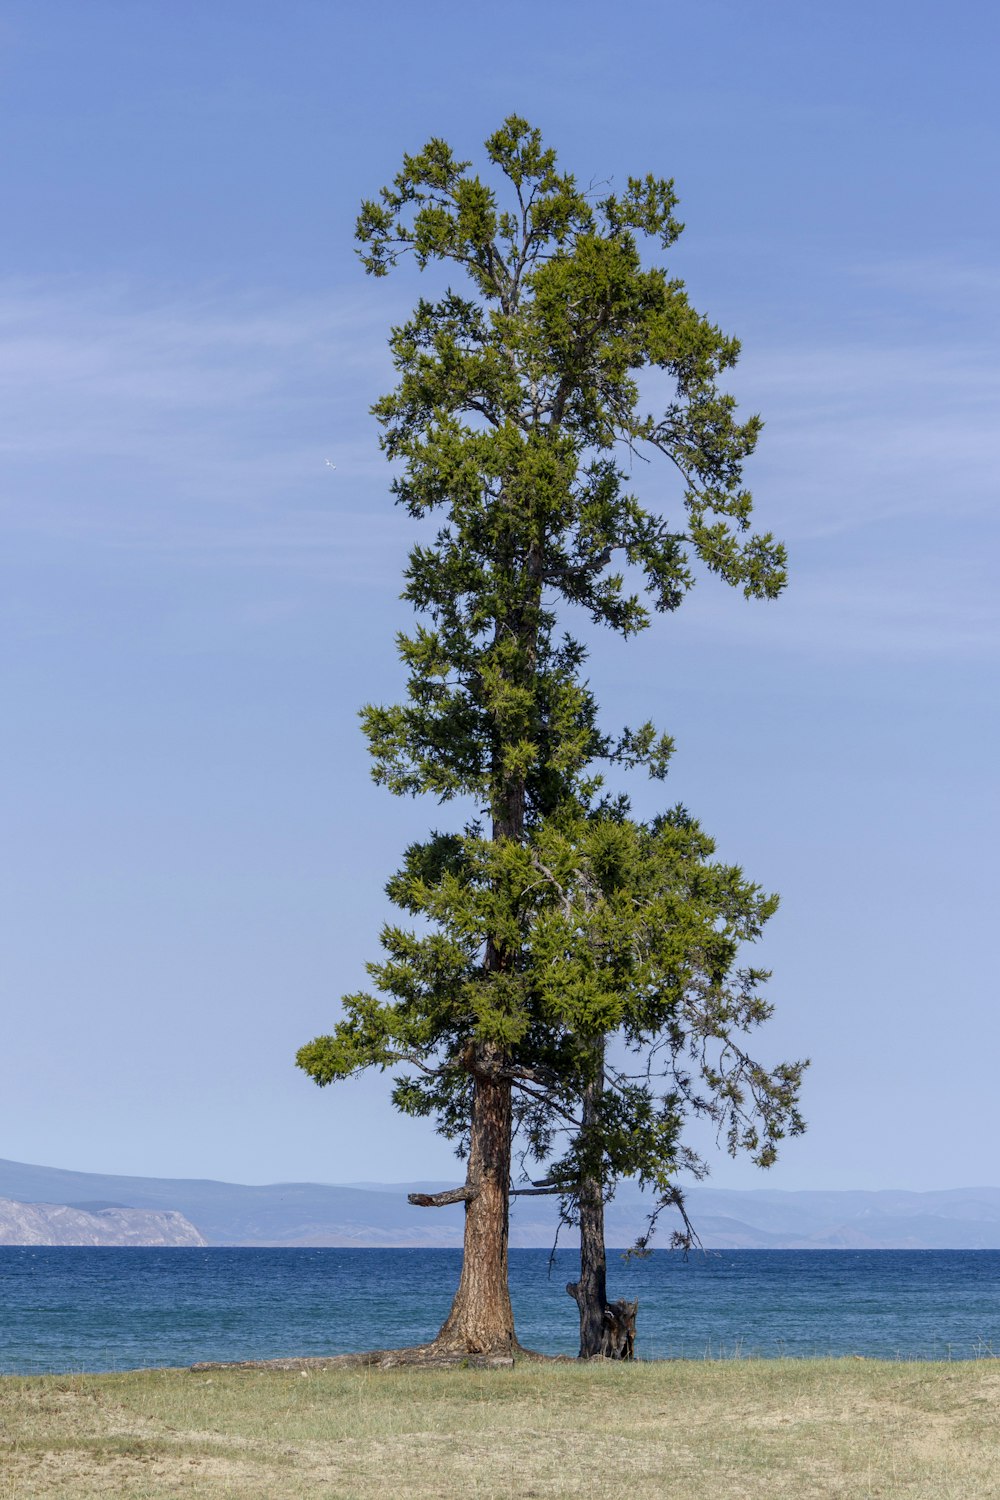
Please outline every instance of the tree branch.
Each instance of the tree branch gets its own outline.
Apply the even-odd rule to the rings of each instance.
[[[580,1122],[572,1112],[555,1101],[551,1095],[529,1086],[520,1078],[513,1074],[514,1087],[524,1094],[534,1099],[551,1111],[566,1120],[575,1128],[579,1128]]]
[[[433,1194],[419,1193],[408,1194],[408,1201],[411,1205],[425,1207],[435,1207],[444,1206],[458,1202],[469,1202],[478,1196],[478,1190],[465,1185],[461,1187]]]

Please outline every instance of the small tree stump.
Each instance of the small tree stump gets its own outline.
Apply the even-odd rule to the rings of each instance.
[[[634,1353],[638,1299],[631,1302],[621,1299],[606,1306],[604,1310],[604,1328],[602,1338],[601,1353],[605,1358],[621,1360],[634,1360]]]

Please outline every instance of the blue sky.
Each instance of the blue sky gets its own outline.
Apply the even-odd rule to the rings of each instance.
[[[427,1126],[393,1116],[381,1077],[321,1092],[293,1068],[294,1049],[336,1019],[338,995],[359,986],[386,910],[381,888],[404,844],[443,817],[432,804],[402,803],[371,785],[355,709],[399,691],[392,639],[410,523],[393,511],[369,404],[391,381],[385,334],[418,294],[416,274],[366,280],[351,245],[356,207],[432,134],[469,156],[509,111],[526,114],[584,180],[650,171],[675,177],[687,230],[669,261],[698,306],[744,342],[732,389],[767,425],[749,473],[760,521],[789,542],[792,582],[780,602],[750,605],[711,580],[638,642],[596,646],[592,679],[610,722],[651,714],[677,737],[667,790],[638,789],[641,806],[682,799],[752,877],[783,896],[764,948],[778,1014],[757,1044],[765,1056],[812,1055],[804,1102],[811,1129],[766,1177],[719,1155],[712,1180],[728,1186],[929,1188],[995,1181],[997,761],[998,114],[994,73],[1000,24],[987,5],[734,3],[413,5],[92,0],[9,0],[0,14],[4,229],[0,250],[0,571],[2,899],[0,975],[8,1015],[0,1067],[0,1155],[73,1169],[262,1180],[450,1178],[455,1164]],[[676,504],[667,474],[647,477],[648,497]]]

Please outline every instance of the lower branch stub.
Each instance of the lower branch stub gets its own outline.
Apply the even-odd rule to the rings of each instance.
[[[477,1190],[465,1185],[461,1187],[433,1194],[419,1193],[408,1193],[408,1201],[411,1205],[425,1207],[433,1207],[444,1206],[455,1203],[472,1201],[477,1195]]]

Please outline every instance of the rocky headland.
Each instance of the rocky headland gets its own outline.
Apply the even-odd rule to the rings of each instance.
[[[0,1246],[204,1246],[208,1243],[197,1228],[179,1211],[137,1209],[119,1205],[27,1203],[0,1197]]]

